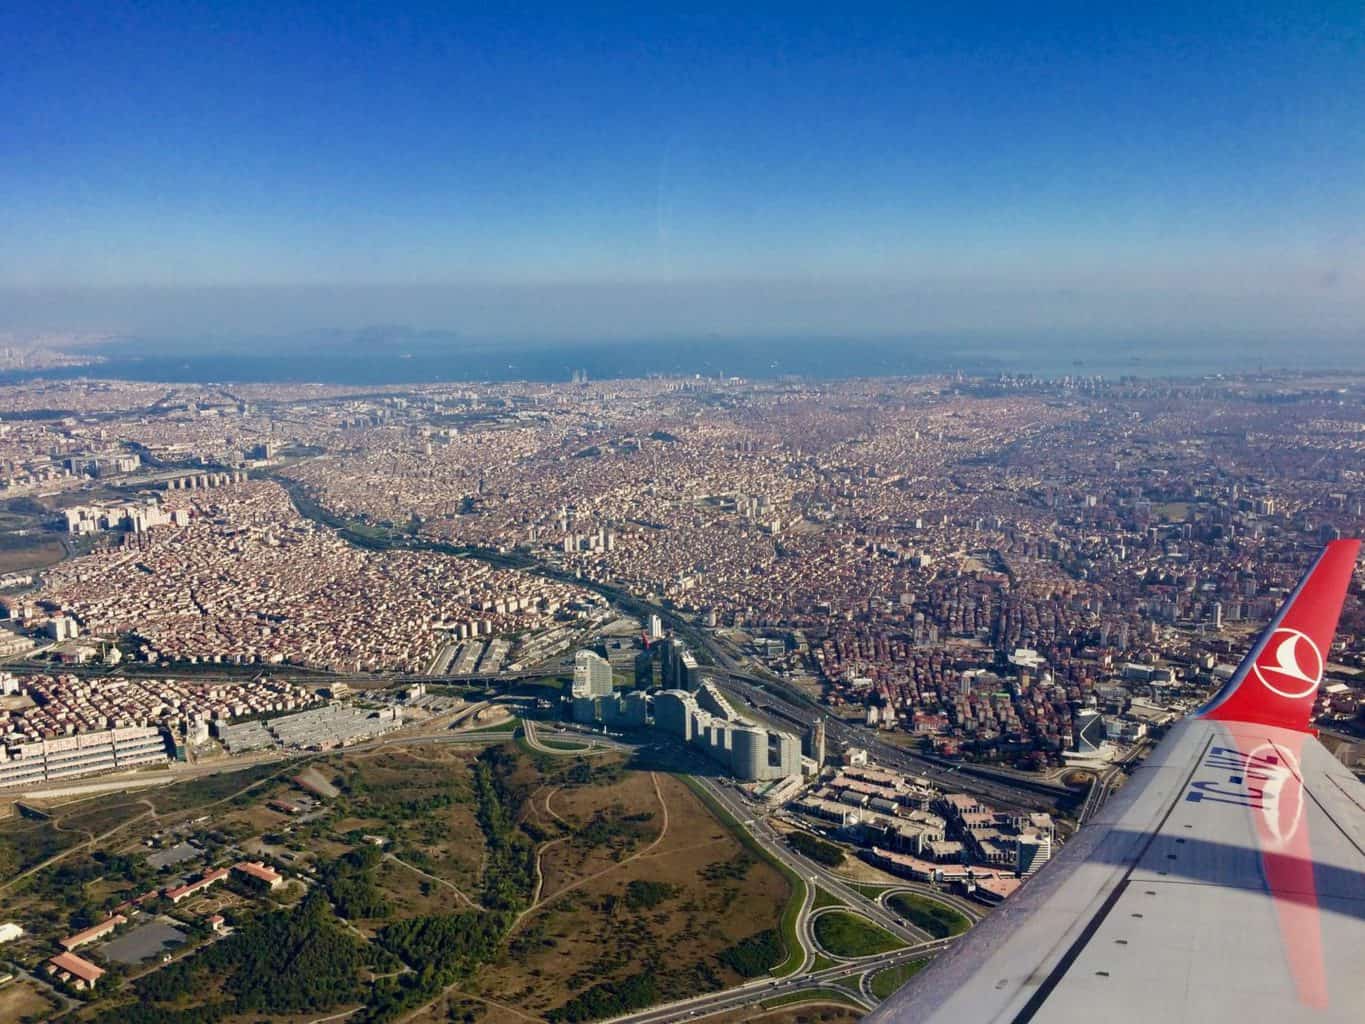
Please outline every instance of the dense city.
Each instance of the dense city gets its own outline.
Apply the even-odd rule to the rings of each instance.
[[[1181,380],[948,376],[827,382],[687,377],[594,381],[394,386],[168,385],[73,379],[0,387],[0,980],[0,1006],[16,1020],[238,1020],[269,1007],[296,1020],[670,1021],[818,1001],[834,1021],[870,1011],[1046,865],[1115,796],[1158,739],[1227,680],[1323,543],[1365,531],[1365,379],[1262,375]],[[1365,606],[1357,567],[1313,710],[1315,729],[1342,766],[1365,767]],[[250,948],[324,949],[311,992],[289,971],[272,981]],[[669,968],[632,972],[626,959],[572,967],[612,941],[625,907],[632,939]]]

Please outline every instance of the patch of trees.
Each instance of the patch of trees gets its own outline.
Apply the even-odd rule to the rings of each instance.
[[[260,1011],[291,1013],[325,1010],[363,998],[356,974],[365,961],[365,945],[340,926],[322,893],[312,892],[292,911],[275,911],[244,923],[235,934],[205,949],[195,957],[173,963],[138,980],[133,986],[145,1006],[149,1002],[173,1002],[203,991],[211,978],[218,982],[227,1000],[194,1010],[195,1020],[212,1019],[206,1015],[220,1012],[245,1013]],[[147,1024],[163,1024],[160,1020],[150,1017]]]
[[[554,837],[554,833],[528,820],[522,822],[520,826],[523,831],[536,843],[544,842]]]
[[[427,1003],[444,989],[470,976],[482,964],[492,959],[513,918],[507,913],[464,912],[452,915],[434,915],[402,921],[386,926],[376,937],[380,946],[390,954],[399,957],[413,969],[409,972],[380,980],[373,987],[368,1006],[352,1019],[359,1024],[372,1024],[391,1020],[404,1012]]]
[[[562,785],[571,786],[581,786],[593,784],[609,785],[620,781],[624,777],[625,769],[619,761],[608,764],[593,763],[580,756],[572,765],[555,776],[555,781]]]
[[[477,819],[484,833],[488,852],[483,875],[482,903],[493,910],[518,910],[528,905],[534,888],[535,866],[535,849],[533,840],[515,824],[512,809],[520,805],[522,799],[506,782],[515,762],[499,748],[490,748],[479,755],[474,766],[474,778],[477,803]]]
[[[187,1010],[168,1009],[142,1004],[133,1004],[106,1009],[93,1019],[93,1024],[216,1024],[223,1019],[223,1010],[216,1006],[198,1008]]]
[[[718,959],[744,977],[751,978],[763,975],[785,958],[786,953],[779,933],[774,929],[768,929],[751,936],[717,954]]]
[[[452,915],[439,915],[419,917],[390,924],[379,932],[377,939],[381,946],[395,954],[417,971],[429,966],[446,967],[457,965],[468,970],[490,959],[496,951],[511,918],[508,914],[470,911]]]
[[[626,886],[625,902],[627,907],[633,910],[651,909],[678,894],[679,888],[670,884],[656,881],[634,880]]]
[[[910,894],[895,894],[889,901],[892,909],[935,938],[939,939],[965,932],[971,925],[971,921],[955,909],[926,898]]]
[[[322,880],[330,898],[340,914],[346,918],[374,919],[387,917],[390,909],[376,883],[375,872],[383,856],[376,847],[367,844],[358,847],[326,865],[322,871]]]
[[[574,834],[572,841],[575,845],[591,848],[605,846],[618,851],[633,847],[647,832],[639,815],[625,816],[619,806],[608,809],[596,811],[588,822]]]
[[[843,850],[838,846],[802,832],[794,832],[787,837],[788,844],[804,855],[821,864],[832,867],[842,864],[845,856]]]
[[[578,1022],[609,1018],[647,1007],[658,1001],[659,991],[653,971],[645,971],[618,981],[602,982],[592,986],[560,1007],[550,1012],[546,1017],[555,1024],[574,1024]]]
[[[705,866],[699,873],[701,877],[708,881],[717,882],[725,880],[743,880],[755,863],[754,858],[746,852],[741,852],[729,861],[714,862]]]

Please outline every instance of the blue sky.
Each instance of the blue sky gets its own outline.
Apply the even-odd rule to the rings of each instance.
[[[0,8],[0,294],[16,326],[254,330],[393,320],[507,336],[801,332],[882,335],[931,329],[1224,330],[1300,324],[1312,332],[1359,334],[1365,323],[1365,10],[1361,4],[1132,5],[887,5],[804,14],[796,7],[641,15],[633,4],[571,11],[564,4],[489,16],[454,4],[18,3]]]

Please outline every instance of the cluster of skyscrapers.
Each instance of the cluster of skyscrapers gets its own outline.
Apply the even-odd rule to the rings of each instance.
[[[801,741],[792,734],[759,726],[739,716],[713,684],[702,680],[696,658],[683,642],[675,638],[648,645],[636,663],[637,686],[649,686],[653,680],[653,661],[657,651],[664,688],[650,695],[640,688],[619,696],[614,693],[611,663],[593,650],[581,650],[576,654],[571,692],[573,717],[576,722],[620,728],[642,728],[650,724],[703,751],[738,778],[755,781],[780,779],[801,774]]]
[[[693,693],[681,690],[664,690],[654,696],[655,726],[700,749],[740,779],[762,781],[801,775],[801,742],[796,736],[757,725],[744,719],[733,710],[712,683],[706,681]]]
[[[613,671],[609,661],[593,650],[581,650],[576,653],[571,691],[573,720],[583,724],[600,724],[614,728],[643,728],[649,724],[649,698],[645,692],[637,690],[617,696],[613,688]]]

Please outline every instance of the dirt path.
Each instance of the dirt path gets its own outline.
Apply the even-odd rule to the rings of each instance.
[[[557,794],[562,787],[553,787],[546,795],[544,801],[544,806],[547,813],[560,824],[567,828],[572,828],[571,824],[565,819],[552,809],[551,802],[553,796]]]
[[[103,842],[122,831],[149,818],[163,817],[149,799],[136,801],[149,809],[100,834],[56,854],[49,858],[0,884],[0,893],[5,892],[20,881],[87,848]],[[289,761],[279,770],[219,799],[182,810],[169,812],[163,816],[170,819],[180,815],[198,814],[232,800],[258,787],[275,781],[280,775],[311,763],[316,757]]]
[[[588,883],[607,875],[636,860],[647,856],[661,844],[668,834],[670,823],[668,805],[662,794],[659,784],[657,773],[651,772],[650,777],[662,812],[662,825],[658,836],[647,846],[633,854],[601,870],[580,879],[557,891],[553,895],[533,904],[521,913],[509,932],[514,931],[518,928],[527,915],[538,908],[554,901]]]
[[[442,994],[457,996],[479,1002],[515,1015],[521,1019],[539,1024],[547,1024],[544,1018],[528,1014],[510,1005],[499,1002],[477,994],[457,990],[453,990]]]
[[[721,837],[685,846],[677,847],[666,852],[671,855],[703,849],[714,846],[728,845],[732,840],[726,837]],[[664,855],[660,853],[651,853],[642,855],[641,859]]]
[[[61,823],[75,811],[58,817],[52,817],[49,822],[54,831],[67,834],[75,834],[84,836],[87,842],[95,840],[94,834],[87,829],[79,828],[70,828]]]
[[[149,809],[129,819],[98,835],[93,835],[88,839],[64,850],[16,875],[0,884],[0,892],[5,892],[19,882],[54,864],[58,863],[73,854],[100,843],[117,834],[123,830],[143,820],[157,817],[155,807],[148,800],[139,801]]]
[[[385,853],[384,858],[408,869],[421,877],[441,885],[448,889],[472,909],[483,910],[482,906],[473,900],[453,883],[443,878],[431,874],[406,861],[391,853]]]

